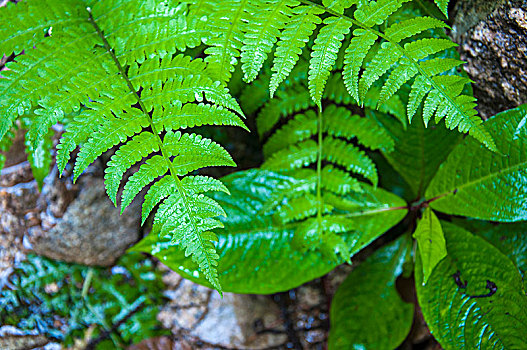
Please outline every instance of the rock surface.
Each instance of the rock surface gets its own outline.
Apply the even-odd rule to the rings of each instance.
[[[73,189],[69,189],[57,179],[53,180],[59,184],[50,186],[42,192],[47,205],[46,210],[41,213],[41,225],[29,229],[29,239],[35,252],[48,258],[87,265],[109,266],[114,264],[127,248],[140,238],[140,208],[136,203],[126,209],[123,215],[119,215],[119,209],[115,208],[107,196],[102,178],[87,176],[80,184],[79,197],[72,198]]]
[[[474,93],[478,100],[478,108],[481,115],[485,118],[527,102],[527,0],[502,0],[498,1],[478,0],[464,0],[457,2],[454,12],[454,22],[452,34],[456,42],[460,44],[461,59],[468,62],[464,67],[470,77],[474,82]]]

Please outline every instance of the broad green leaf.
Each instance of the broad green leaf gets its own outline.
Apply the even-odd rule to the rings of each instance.
[[[448,256],[437,265],[425,286],[422,285],[423,278],[421,258],[417,258],[416,273],[416,286],[418,299],[424,316],[432,334],[445,349],[527,349],[527,297],[522,286],[522,277],[513,262],[496,248],[481,238],[459,227],[447,222],[441,222],[445,234]]]
[[[263,214],[263,206],[272,196],[274,191],[290,186],[295,179],[286,175],[260,170],[249,170],[235,173],[222,179],[232,195],[216,193],[212,196],[225,210],[227,217],[221,219],[226,228],[215,231],[219,240],[216,248],[219,256],[218,274],[224,292],[267,294],[288,290],[327,273],[344,260],[334,261],[317,250],[302,251],[296,250],[292,244],[294,233],[300,223],[281,224],[268,215]],[[401,220],[406,214],[405,202],[398,197],[383,190],[364,185],[365,193],[348,197],[349,212],[344,215],[355,223],[358,232],[342,234],[342,236],[350,248],[350,254],[354,254]],[[154,234],[150,234],[131,250],[147,252],[154,255],[166,265],[183,276],[200,284],[210,286],[194,262],[184,258],[184,254],[178,246],[169,246],[168,241]]]
[[[362,192],[352,192],[345,196],[339,209],[346,212],[343,216],[353,220],[357,231],[362,233],[358,241],[361,245],[361,248],[388,230],[404,218],[407,212],[407,205],[405,201],[396,195],[379,188],[374,187],[361,182]],[[353,235],[349,237],[353,238]]]
[[[411,187],[417,197],[421,197],[429,183],[436,173],[438,168],[455,146],[461,139],[461,135],[447,130],[443,123],[435,125],[430,125],[426,129],[421,121],[417,120],[410,124],[406,130],[403,127],[397,120],[385,114],[377,112],[371,112],[372,116],[384,127],[395,141],[395,146],[393,152],[382,152],[385,157],[397,172],[398,171]]]
[[[498,152],[492,152],[471,138],[467,138],[453,150],[432,181],[426,192],[426,199],[439,198],[431,203],[432,208],[448,214],[461,215],[481,219],[505,222],[527,220],[527,134],[523,128],[527,114],[527,105],[523,105],[517,108],[500,113],[485,122],[485,127],[491,134],[496,141]]]
[[[350,274],[337,291],[331,305],[330,319],[329,350],[367,349],[384,350],[393,350],[405,339],[411,328],[414,310],[414,305],[406,303],[400,297],[395,287],[395,280],[402,273],[404,260],[409,252],[405,239],[400,239],[378,251],[355,269]]]
[[[419,222],[413,236],[417,241],[418,243],[419,252],[422,263],[423,271],[423,283],[426,283],[435,266],[447,255],[445,239],[439,219],[429,207],[424,211],[422,219]]]
[[[484,221],[469,219],[455,219],[455,224],[464,228],[470,232],[478,235],[482,237],[510,258],[516,265],[525,279],[527,271],[527,222],[509,223],[493,223]]]
[[[264,216],[260,214],[263,205],[275,189],[287,182],[289,177],[270,172],[258,170],[235,173],[222,180],[232,194],[212,196],[221,204],[228,216],[222,220],[226,229],[217,231],[219,241],[216,248],[219,258],[218,272],[223,291],[227,292],[265,294],[288,290],[327,273],[341,263],[323,259],[321,253],[314,251],[304,253],[294,250],[291,243],[296,225],[277,225],[270,216]],[[209,286],[208,282],[193,262],[185,258],[184,253],[178,246],[169,246],[166,240],[160,239],[154,234],[150,234],[131,250],[150,252],[166,265],[183,276],[200,284]]]

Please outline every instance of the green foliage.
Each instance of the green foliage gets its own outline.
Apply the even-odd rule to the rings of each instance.
[[[225,291],[238,293],[267,294],[288,290],[327,273],[339,264],[343,262],[343,258],[332,259],[318,250],[311,250],[304,253],[291,244],[301,223],[283,223],[271,215],[262,215],[265,204],[284,188],[290,188],[302,184],[302,180],[286,175],[263,170],[250,170],[230,175],[222,179],[229,189],[231,195],[220,193],[214,195],[214,199],[225,209],[228,215],[222,221],[226,228],[217,232],[219,239],[217,248],[221,263],[218,269],[220,281]],[[353,218],[360,231],[347,233],[342,236],[350,248],[350,254],[356,253],[378,236],[378,232],[384,232],[399,221],[405,214],[404,210],[388,210],[401,206],[402,202],[398,197],[380,189],[375,189],[365,186],[363,193],[358,193],[353,197],[355,206],[347,215]],[[178,247],[170,247],[168,241],[159,241],[155,235],[151,234],[131,249],[152,254],[173,270],[200,284],[210,285],[195,263],[189,261]],[[336,221],[346,216],[342,215]]]
[[[411,123],[406,130],[394,119],[379,113],[371,114],[388,132],[395,142],[393,151],[382,153],[388,161],[401,175],[411,187],[413,198],[420,198],[424,193],[424,191],[436,173],[440,165],[447,157],[452,150],[461,139],[460,135],[455,134],[448,131],[443,124],[432,125],[426,129],[422,123]]]
[[[355,231],[375,238],[391,227],[384,226],[376,232],[364,226],[375,225],[375,220],[381,220],[381,215],[366,224],[352,214],[359,208],[371,207],[366,197],[371,190],[362,180],[366,180],[375,187],[379,184],[376,166],[363,149],[392,151],[394,143],[388,133],[371,118],[353,114],[347,106],[353,103],[350,99],[343,100],[344,87],[340,81],[332,81],[333,88],[322,100],[296,105],[295,98],[299,94],[304,97],[312,85],[311,79],[307,88],[298,83],[292,83],[292,89],[280,91],[275,98],[266,103],[262,108],[257,118],[257,125],[259,133],[265,140],[263,148],[265,160],[261,168],[282,172],[300,181],[277,191],[267,202],[265,206],[266,212],[274,212],[275,220],[284,224],[295,223],[300,224],[296,230],[294,243],[303,249],[320,249],[332,256],[340,255],[347,261],[354,250],[343,239],[342,234]],[[377,210],[391,199],[378,198],[373,205]],[[393,205],[391,210],[404,211],[405,203],[400,201],[398,205]],[[335,106],[334,100],[342,102],[346,106]],[[327,106],[322,111],[322,103]]]
[[[527,106],[523,105],[515,109],[500,113],[488,120],[485,124],[490,133],[496,138],[498,152],[491,152],[482,147],[476,142],[466,139],[454,149],[431,183],[426,193],[427,198],[441,197],[430,204],[434,209],[450,214],[462,215],[487,220],[509,222],[527,219],[525,204],[527,181],[525,170],[527,163],[526,153],[527,149],[527,134],[524,128],[527,112]]]
[[[246,82],[255,79],[274,43],[277,42],[270,84],[271,96],[275,93],[279,84],[287,78],[317,24],[322,23],[312,46],[309,70],[309,93],[315,104],[320,105],[326,82],[335,63],[345,36],[353,28],[352,38],[345,52],[343,79],[351,95],[362,104],[369,88],[385,74],[390,74],[383,86],[379,105],[397,92],[402,85],[415,77],[408,106],[408,119],[412,118],[423,100],[426,112],[422,115],[426,124],[434,114],[437,121],[445,118],[448,129],[458,128],[462,132],[467,132],[490,149],[495,149],[493,139],[481,125],[481,119],[476,115],[474,99],[462,93],[463,87],[469,80],[443,74],[463,62],[436,57],[435,54],[456,45],[448,39],[415,36],[420,33],[446,26],[440,21],[430,17],[413,18],[405,22],[390,23],[390,19],[408,0],[348,1],[330,1],[321,5],[311,1],[281,0],[266,1],[260,0],[224,1],[221,6],[214,6],[215,1],[208,0],[210,12],[208,21],[209,37],[204,40],[208,47],[205,51],[207,55],[206,62],[218,64],[213,70],[215,78],[228,83],[240,56]],[[382,48],[368,57],[369,50],[380,39]],[[440,0],[439,5],[442,11],[446,12],[447,3]]]
[[[52,162],[51,126],[61,122],[66,128],[56,148],[56,162],[60,171],[72,165],[75,180],[100,156],[109,152],[104,181],[109,198],[123,210],[137,197],[143,197],[142,222],[153,227],[150,234],[131,250],[148,252],[187,278],[220,291],[267,294],[287,290],[323,275],[351,258],[376,239],[375,247],[403,234],[407,236],[380,250],[355,269],[339,289],[332,308],[330,348],[393,348],[401,343],[409,331],[413,306],[403,302],[393,285],[405,266],[405,277],[414,271],[419,302],[431,331],[444,348],[525,348],[526,323],[524,226],[526,189],[526,105],[501,113],[483,123],[476,113],[476,104],[453,43],[443,32],[447,25],[437,18],[422,15],[410,0],[228,0],[161,1],[83,0],[23,2],[0,9],[0,54],[16,53],[0,80],[0,151],[8,150],[17,128],[27,129],[26,143],[36,180],[41,184]],[[233,173],[221,181],[201,172],[203,167],[236,165],[224,146],[202,135],[210,132],[202,126],[234,126],[244,128],[244,111],[257,130],[263,154],[262,167]],[[149,296],[149,283],[140,276],[135,289],[111,308],[130,311],[139,292]],[[37,259],[38,269],[29,263],[19,282],[63,266]],[[6,291],[15,324],[25,305],[17,304],[16,294]],[[80,288],[88,270],[76,266],[75,282],[67,288]],[[120,315],[102,322],[107,312],[92,312],[102,325],[118,322]],[[248,154],[259,160],[256,142],[247,142]],[[419,2],[430,13],[440,13],[433,3]],[[447,16],[448,1],[436,0],[437,7]],[[97,305],[90,292],[79,302]],[[43,306],[46,311],[57,305],[53,298]],[[410,235],[417,239],[417,250],[411,250]],[[101,283],[95,290],[106,291],[112,284]],[[470,218],[510,223],[476,222]],[[449,131],[456,128],[471,138]],[[214,139],[230,141],[224,134]],[[47,319],[36,312],[37,320]]]
[[[106,184],[110,198],[117,204],[116,196],[125,173],[135,163],[147,158],[138,171],[125,182],[121,205],[123,211],[141,190],[160,177],[170,176],[177,190],[171,192],[154,219],[162,235],[170,235],[199,265],[216,289],[221,290],[216,276],[217,257],[212,242],[217,238],[209,231],[221,224],[213,217],[223,214],[222,210],[211,210],[216,204],[196,190],[190,193],[185,188],[181,178],[202,167],[236,165],[221,146],[196,134],[183,134],[177,129],[207,124],[244,126],[239,117],[243,115],[236,101],[222,85],[213,79],[216,66],[187,56],[175,55],[176,51],[198,45],[201,41],[198,22],[187,16],[189,6],[176,2],[100,1],[90,6],[82,1],[64,2],[52,1],[9,7],[1,10],[2,22],[9,23],[0,29],[0,37],[4,38],[1,51],[7,53],[27,50],[12,62],[1,80],[0,139],[12,127],[17,116],[35,108],[36,119],[29,125],[28,137],[32,163],[37,170],[50,165],[43,163],[42,146],[50,126],[64,119],[64,115],[78,110],[81,104],[85,107],[70,123],[57,148],[57,163],[60,173],[64,170],[72,152],[80,145],[74,168],[74,180],[100,155],[113,147],[118,148],[107,169]],[[7,19],[23,12],[28,22],[19,23],[20,17],[13,21]],[[131,23],[142,29],[129,36]],[[157,197],[154,202],[158,204],[165,198]],[[174,19],[181,19],[174,28]],[[189,35],[182,42],[180,36]],[[45,37],[43,30],[47,30],[49,35]]]
[[[447,256],[447,253],[445,240],[441,225],[437,217],[430,208],[426,208],[420,221],[413,235],[413,237],[417,240],[419,253],[423,270],[423,282],[425,285],[427,281],[436,265],[444,258]]]
[[[425,286],[420,283],[423,277],[420,268],[421,260],[417,259],[416,274],[416,287],[421,308],[433,335],[448,349],[482,348],[503,349],[521,349],[527,346],[525,335],[527,331],[527,298],[522,282],[522,277],[513,262],[497,249],[482,239],[450,223],[442,222],[447,244],[448,257],[436,267]]]
[[[395,349],[406,337],[411,327],[414,313],[414,305],[404,302],[398,294],[395,285],[395,279],[403,273],[403,264],[410,253],[408,243],[401,238],[395,242],[379,250],[351,272],[345,281],[341,284],[332,301],[330,317],[331,325],[329,337],[329,349],[371,349],[388,350]]]
[[[128,254],[121,258],[118,264],[112,268],[92,268],[84,266],[53,261],[39,256],[28,256],[28,260],[21,263],[0,293],[0,317],[3,325],[13,325],[24,331],[32,331],[37,330],[42,334],[53,339],[62,341],[67,345],[71,345],[75,338],[83,338],[86,330],[91,326],[95,327],[92,337],[94,339],[109,331],[109,340],[99,343],[97,348],[121,348],[148,338],[165,333],[156,321],[157,308],[163,300],[162,294],[163,286],[160,275],[154,269],[152,262],[143,258],[140,254]],[[57,323],[63,325],[57,328]]]

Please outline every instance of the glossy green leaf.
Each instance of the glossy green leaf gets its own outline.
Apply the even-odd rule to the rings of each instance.
[[[404,218],[407,212],[407,205],[405,201],[398,196],[384,190],[361,182],[362,192],[353,192],[345,196],[339,207],[340,210],[345,211],[344,217],[354,220],[355,229],[370,238],[366,242],[362,236],[361,241],[364,246],[388,230]]]
[[[471,219],[457,219],[453,222],[467,230],[482,237],[510,258],[516,265],[525,279],[527,271],[527,222],[509,223],[495,223]]]
[[[422,262],[423,274],[423,283],[426,283],[435,266],[447,255],[445,239],[439,219],[429,207],[424,212],[422,218],[419,222],[413,236],[417,241],[419,254]]]
[[[481,238],[459,227],[447,222],[442,222],[446,240],[448,256],[437,265],[425,286],[422,285],[423,277],[421,259],[417,258],[416,275],[416,286],[418,298],[423,314],[432,334],[445,349],[527,349],[527,297],[522,286],[522,277],[513,262],[496,248]]]
[[[395,287],[395,280],[402,273],[404,260],[409,253],[406,241],[402,238],[378,251],[350,273],[346,280],[341,284],[334,297],[331,305],[330,318],[329,350],[367,349],[384,350],[393,350],[405,339],[411,328],[415,305],[406,303],[400,297]]]
[[[222,179],[232,195],[217,193],[213,197],[226,211],[228,217],[221,219],[226,228],[215,231],[219,240],[216,248],[219,256],[218,274],[223,290],[227,292],[259,294],[268,294],[290,289],[327,273],[344,260],[335,261],[325,256],[318,250],[301,251],[296,249],[292,244],[294,233],[300,223],[281,224],[273,219],[272,215],[264,215],[262,208],[276,190],[283,189],[298,180],[288,176],[261,170],[249,170],[230,175]],[[345,216],[355,224],[358,232],[341,235],[351,249],[349,254],[354,254],[401,220],[405,215],[404,201],[398,197],[385,191],[364,184],[366,193],[353,195],[348,201],[349,211]],[[166,265],[183,276],[203,285],[210,285],[194,263],[185,257],[179,246],[169,246],[166,239],[150,234],[131,250],[150,253],[158,258]]]
[[[388,132],[395,141],[395,146],[393,152],[382,151],[384,156],[397,172],[405,179],[412,189],[416,197],[421,197],[430,182],[436,173],[438,168],[455,146],[461,139],[460,135],[447,130],[443,123],[431,125],[426,129],[420,120],[416,120],[410,124],[406,130],[403,127],[397,120],[385,114],[377,112],[370,113]]]
[[[527,220],[527,134],[523,128],[527,114],[527,105],[523,105],[517,108],[500,113],[485,122],[485,127],[491,134],[496,141],[498,152],[492,152],[470,138],[466,138],[463,143],[459,144],[449,156],[432,181],[426,192],[426,199],[440,197],[431,203],[432,208],[448,214],[461,215],[481,219],[505,222]]]
[[[232,195],[219,195],[213,196],[226,211],[227,217],[222,220],[225,226],[225,230],[217,230],[219,241],[216,248],[219,258],[218,272],[223,291],[227,292],[265,294],[288,290],[327,273],[337,266],[337,262],[322,259],[322,255],[314,250],[304,254],[291,246],[291,242],[296,225],[277,225],[270,216],[264,216],[260,214],[263,204],[275,189],[287,182],[290,178],[275,173],[258,170],[234,173],[223,180]],[[183,276],[198,283],[209,286],[208,282],[198,268],[196,264],[185,258],[183,251],[176,246],[169,246],[165,240],[160,239],[154,234],[150,234],[131,250],[150,252],[166,265]]]

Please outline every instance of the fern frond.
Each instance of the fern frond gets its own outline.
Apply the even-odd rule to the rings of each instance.
[[[323,148],[325,152],[324,155],[324,159],[339,165],[347,169],[348,170],[361,175],[372,182],[376,186],[378,182],[378,177],[376,167],[372,160],[362,151],[356,147],[339,139],[328,137],[324,139]]]
[[[256,122],[258,134],[261,136],[269,132],[272,128],[281,118],[293,113],[306,109],[312,104],[309,93],[305,88],[296,86],[295,88],[289,89],[286,91],[282,91],[273,99],[263,107],[258,116]]]
[[[217,266],[219,257],[211,241],[217,241],[217,237],[211,230],[224,227],[220,222],[199,211],[191,211],[192,204],[198,204],[199,198],[185,196],[180,193],[176,193],[168,197],[160,206],[155,216],[153,229],[162,237],[169,236],[172,242],[180,244],[185,251],[185,256],[193,256],[195,261],[207,279],[216,289],[221,290],[217,270]],[[200,235],[192,234],[199,231]]]
[[[335,17],[328,17],[323,22],[324,25],[317,36],[312,50],[309,70],[308,75],[308,85],[311,98],[320,108],[321,104],[321,100],[326,82],[334,65],[344,37],[350,31],[351,23],[343,18]]]
[[[382,149],[388,152],[394,148],[394,141],[383,127],[379,126],[374,120],[356,115],[352,115],[348,109],[342,107],[338,107],[331,105],[325,109],[323,114],[324,122],[324,130],[329,135],[335,137],[340,137],[349,140],[356,138],[359,143],[373,150]]]
[[[305,113],[296,116],[280,129],[273,133],[264,146],[264,155],[271,155],[281,149],[300,142],[309,138],[316,134],[317,130],[317,117],[314,111],[308,109]]]
[[[296,144],[292,145],[275,153],[267,160],[263,163],[262,168],[272,170],[289,170],[301,168],[307,166],[316,162],[318,145],[314,140],[307,140]]]
[[[321,186],[331,192],[335,193],[339,195],[345,195],[352,192],[362,192],[362,189],[358,180],[350,175],[348,172],[338,169],[331,165],[328,165],[323,168],[322,173],[322,181]]]
[[[142,189],[159,177],[164,175],[168,172],[169,168],[167,163],[163,157],[159,155],[155,155],[151,158],[147,159],[145,163],[141,165],[140,169],[129,178],[124,188],[121,199],[121,213],[125,211],[123,210],[130,205],[132,201]]]
[[[324,110],[316,112],[318,108],[312,100],[308,105],[299,106],[297,100],[287,106],[291,108],[277,108],[281,103],[280,99],[271,99],[263,108],[257,119],[257,124],[265,127],[264,132],[260,131],[261,136],[272,130],[264,145],[265,160],[262,168],[282,172],[295,179],[293,183],[276,190],[264,206],[264,213],[273,212],[275,219],[283,223],[295,222],[298,226],[294,238],[301,247],[320,250],[332,258],[340,251],[347,260],[348,246],[338,234],[354,230],[353,220],[345,219],[346,223],[339,226],[341,210],[327,200],[332,195],[338,197],[347,196],[356,192],[362,192],[361,181],[366,180],[376,185],[378,181],[377,170],[373,162],[362,149],[350,142],[356,142],[372,149],[393,149],[394,142],[390,135],[372,119],[352,114],[349,108],[334,105],[335,99],[340,103],[351,103],[351,98],[343,98],[343,92],[349,97],[341,80],[332,78],[323,100]],[[302,95],[308,90],[297,81],[287,92],[279,91],[278,97],[289,98],[289,94]],[[286,123],[282,123],[279,118],[293,116]],[[360,175],[358,179],[352,174]]]
[[[294,0],[261,0],[261,3],[255,5],[257,8],[253,16],[251,24],[247,29],[243,41],[241,52],[242,71],[244,72],[244,80],[249,83],[256,78],[266,59],[268,54],[272,49],[281,31],[292,15],[291,7],[298,5],[298,1]]]
[[[156,141],[155,135],[147,131],[141,133],[136,135],[128,142],[119,148],[107,164],[107,168],[105,170],[105,184],[109,198],[116,204],[116,197],[122,179],[126,171],[143,158],[155,152],[159,152],[159,146]]]
[[[402,4],[412,0],[378,0],[376,1],[371,1],[361,6],[355,11],[354,15],[356,20],[368,27],[371,27],[375,25],[379,25],[383,24],[385,20],[402,6]]]
[[[344,67],[342,75],[343,75],[344,82],[350,94],[358,103],[360,102],[359,93],[359,73],[365,58],[368,52],[378,38],[376,34],[370,32],[362,29],[356,29],[353,33],[354,36],[345,52]]]
[[[188,15],[188,5],[172,0],[161,2],[152,1],[148,2],[143,2],[120,0],[100,1],[94,4],[92,11],[101,15],[95,18],[101,28],[105,29],[105,36],[111,47],[118,53],[117,57],[122,64],[126,65],[134,62],[143,63],[152,55],[163,57],[168,54],[198,46],[210,33],[205,28],[197,26]],[[135,35],[129,35],[132,30]],[[121,19],[117,22],[115,18]]]
[[[275,56],[272,68],[273,73],[269,84],[270,94],[273,97],[278,87],[287,77],[297,62],[302,50],[315,30],[317,24],[321,23],[319,16],[323,11],[313,4],[309,6],[298,6],[293,9],[293,15],[282,32],[277,45]]]
[[[25,10],[21,17],[0,28],[1,39],[7,38],[0,49],[7,54],[25,49],[25,54],[16,57],[0,81],[0,141],[19,116],[35,108],[35,118],[29,129],[29,138],[34,144],[47,133],[50,126],[65,119],[73,111],[78,115],[70,120],[57,148],[57,165],[62,173],[76,147],[80,147],[73,170],[74,180],[101,154],[112,148],[117,148],[106,168],[105,181],[108,194],[114,203],[122,183],[121,209],[126,208],[140,191],[151,185],[145,197],[142,216],[143,222],[158,204],[163,211],[156,214],[160,234],[177,241],[200,267],[213,286],[221,291],[216,270],[218,257],[213,246],[215,235],[209,230],[222,225],[214,218],[225,213],[216,203],[201,193],[209,191],[228,191],[219,181],[202,176],[184,177],[190,172],[209,166],[231,166],[235,164],[225,149],[215,142],[195,134],[184,134],[177,130],[202,125],[232,125],[246,128],[241,119],[243,115],[237,102],[217,78],[218,66],[210,57],[207,62],[175,54],[177,50],[195,47],[205,41],[218,39],[203,19],[203,9],[209,8],[207,1],[194,2],[190,5],[176,1],[152,2],[113,0],[96,1],[91,9],[79,1],[61,2],[51,0],[45,3],[26,3],[0,10],[0,18],[13,17],[13,11]],[[139,162],[139,170],[124,181],[125,172]],[[237,32],[224,39],[230,43],[239,36]],[[129,34],[131,27],[135,28],[134,36]]]
[[[443,13],[448,19],[448,5],[450,0],[434,0],[439,9],[443,12]]]
[[[366,68],[359,82],[359,95],[360,101],[364,100],[366,94],[374,82],[375,82],[393,66],[402,57],[403,53],[397,49],[396,45],[390,42],[383,42],[380,49]]]
[[[227,109],[221,106],[202,103],[196,104],[182,104],[181,101],[176,101],[168,105],[154,109],[154,124],[156,129],[169,131],[173,130],[191,128],[204,125],[225,125],[241,127],[248,130],[243,122],[238,115]]]
[[[416,60],[423,59],[431,55],[450,48],[458,46],[453,42],[448,39],[436,38],[424,38],[426,39],[421,39],[405,44],[404,48],[408,56]]]
[[[228,82],[236,64],[243,44],[244,33],[247,31],[247,23],[252,23],[252,19],[255,9],[254,3],[248,0],[243,0],[239,1],[233,0],[222,1],[220,7],[212,14],[208,20],[208,28],[211,32],[212,38],[207,40],[208,48],[204,51],[207,55],[206,62],[214,64],[214,68],[215,78],[223,82]]]
[[[247,82],[255,79],[273,45],[277,45],[271,70],[270,89],[271,97],[275,94],[280,83],[286,79],[298,61],[304,47],[319,25],[319,29],[310,53],[311,58],[308,73],[308,88],[312,99],[320,108],[326,84],[332,70],[343,66],[342,77],[349,93],[359,104],[363,105],[370,89],[381,83],[381,93],[376,107],[380,109],[407,83],[414,81],[416,88],[423,89],[428,83],[440,95],[446,106],[436,116],[450,119],[449,127],[466,130],[489,148],[494,150],[494,142],[480,123],[476,123],[472,111],[456,102],[460,96],[433,81],[437,74],[452,74],[448,68],[455,66],[451,58],[437,58],[439,53],[451,48],[456,45],[437,30],[448,26],[439,20],[428,16],[411,18],[403,11],[399,11],[409,0],[346,1],[324,0],[322,4],[309,0],[231,0],[211,10],[211,14],[206,16],[210,21],[211,38],[205,40],[207,47],[205,61],[211,63],[211,69],[216,71],[215,77],[224,83],[228,81],[239,57],[242,57],[242,66]],[[259,119],[263,127],[259,129],[260,135],[268,132],[284,110],[280,110],[267,120]],[[411,120],[421,101],[420,92],[413,93],[412,103],[407,104],[408,115],[406,119]],[[340,54],[343,39],[353,25],[354,30],[344,55]],[[388,74],[387,81],[381,78]]]
[[[425,17],[416,17],[392,24],[389,28],[386,29],[385,34],[388,37],[394,42],[399,42],[404,39],[406,39],[430,29],[441,28],[447,27],[447,25],[442,21],[432,17],[423,16]]]
[[[101,121],[101,124],[87,142],[82,147],[76,159],[74,171],[74,181],[78,178],[83,171],[100,155],[112,147],[127,140],[127,138],[132,136],[140,131],[149,124],[147,119],[138,109],[128,114],[124,114],[122,118],[118,118],[111,115]]]

